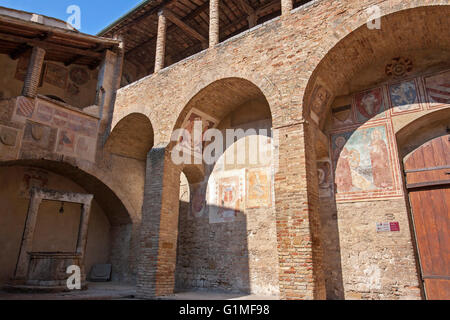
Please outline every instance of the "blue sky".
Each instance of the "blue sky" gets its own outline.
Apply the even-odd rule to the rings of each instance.
[[[0,0],[0,6],[37,13],[67,21],[71,14],[66,13],[68,7],[72,5],[77,5],[81,11],[81,32],[91,34],[96,34],[108,25],[139,4],[144,0],[55,0]]]

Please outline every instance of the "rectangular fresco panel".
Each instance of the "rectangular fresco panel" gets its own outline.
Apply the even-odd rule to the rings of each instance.
[[[427,102],[430,103],[431,107],[439,107],[445,105],[450,105],[450,70],[438,74],[428,77],[424,79],[426,90],[427,98]]]
[[[74,111],[70,110],[37,98],[36,107],[34,100],[20,97],[17,103],[15,115],[16,120],[23,122],[28,118],[33,121],[33,133],[37,132],[38,124],[44,124],[58,131],[58,135],[56,148],[56,152],[62,154],[81,158],[87,160],[94,161],[95,157],[97,138],[98,124],[98,120]],[[42,139],[36,140],[36,134],[32,138],[37,141],[41,141]]]
[[[246,208],[258,208],[269,207],[271,206],[272,192],[272,180],[271,175],[269,169],[252,169],[247,171],[247,179],[246,184],[247,188],[246,195]]]
[[[216,192],[215,199],[215,205],[212,205],[209,209],[210,223],[221,223],[234,222],[238,214],[244,212],[245,204],[245,170],[237,170],[225,172],[215,177],[216,184],[215,185]]]
[[[333,195],[333,189],[332,170],[332,166],[330,161],[318,161],[317,164],[318,173],[319,187],[319,195],[321,198],[332,197]]]
[[[190,202],[190,213],[189,218],[202,218],[208,210],[207,199],[207,183],[203,182],[195,185],[191,185],[192,192]]]
[[[189,155],[192,155],[196,158],[202,159],[203,153],[202,151],[204,146],[203,136],[207,130],[213,128],[218,124],[218,120],[201,111],[194,108],[188,114],[185,121],[182,126],[182,129],[186,130],[187,135],[180,135],[177,140],[179,141],[179,145],[182,151]],[[201,134],[195,142],[197,137],[194,134],[194,128],[196,122],[201,122]]]
[[[343,105],[332,109],[332,126],[335,128],[339,128],[347,126],[350,126],[354,124],[353,114],[352,110],[352,106],[350,104],[346,105]]]
[[[68,76],[68,72],[67,69],[59,65],[51,63],[46,63],[44,81],[52,85],[62,89],[66,89],[67,85]]]
[[[386,117],[386,105],[382,87],[370,90],[356,94],[354,98],[355,112],[355,119],[360,123],[366,122],[372,120],[382,119]]]
[[[408,80],[410,81],[399,82],[401,83],[392,84],[388,86],[390,106],[392,115],[401,114],[405,113],[418,111],[422,110],[420,100],[420,96],[417,84],[415,80]]]
[[[13,117],[13,121],[16,121],[21,123],[25,123],[27,119],[31,118],[34,112],[35,108],[35,101],[32,99],[24,97],[18,97],[16,101],[16,105],[15,110]]]
[[[385,197],[395,195],[399,195],[399,190],[395,173],[396,164],[393,159],[391,144],[392,139],[388,133],[387,124],[361,128],[353,131],[334,134],[332,138],[333,166],[335,170],[335,174],[336,196],[337,200],[346,200],[355,199],[360,196],[371,197]]]

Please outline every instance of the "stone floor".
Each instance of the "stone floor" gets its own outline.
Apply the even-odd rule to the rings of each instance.
[[[78,291],[63,293],[11,293],[0,291],[0,300],[131,300],[135,299],[136,292],[136,288],[133,286],[114,283],[89,283],[88,285],[89,289],[85,291]],[[278,300],[278,297],[270,296],[264,296],[240,294],[235,294],[215,292],[199,291],[189,292],[178,293],[173,296],[161,298],[158,299],[163,300],[188,300],[192,301],[199,300]]]

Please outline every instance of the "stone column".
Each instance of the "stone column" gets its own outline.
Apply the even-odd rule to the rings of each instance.
[[[162,9],[158,13],[158,21],[157,42],[156,46],[155,69],[155,73],[159,72],[160,70],[164,68],[165,49],[166,43],[166,35],[167,25],[166,18]]]
[[[40,82],[44,60],[46,52],[45,50],[39,47],[33,47],[32,54],[29,63],[26,75],[22,92],[22,95],[31,98],[35,98],[37,94],[37,90]]]
[[[39,207],[42,201],[41,197],[37,196],[35,189],[31,189],[31,198],[29,204],[25,226],[21,243],[20,253],[18,258],[14,276],[14,280],[26,280],[30,260],[28,254],[32,249],[34,234],[37,218]]]
[[[293,0],[281,0],[281,7],[282,15],[290,14],[290,12],[293,8]]]
[[[88,233],[89,221],[91,208],[91,204],[93,197],[94,196],[89,196],[90,198],[89,202],[83,203],[82,205],[81,212],[81,216],[78,235],[77,244],[77,253],[81,254],[84,258],[86,248]]]
[[[220,10],[219,1],[221,0],[210,0],[210,14],[209,35],[209,47],[213,47],[219,43],[219,14]]]
[[[159,146],[152,149],[147,155],[146,179],[145,183],[140,240],[140,250],[138,266],[137,289],[137,295],[141,298],[151,298],[173,294],[175,285],[176,252],[177,248],[179,207],[180,178],[181,170],[173,164],[167,146]]]
[[[326,299],[325,284],[322,268],[322,254],[320,240],[320,231],[318,185],[316,162],[313,142],[306,121],[278,129],[279,139],[279,168],[275,178],[275,200],[277,219],[277,234],[280,272],[279,276],[280,294],[283,299]]]

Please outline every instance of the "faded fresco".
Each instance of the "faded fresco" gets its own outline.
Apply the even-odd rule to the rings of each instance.
[[[14,120],[23,123],[27,123],[24,140],[43,146],[49,143],[49,127],[58,130],[57,140],[55,148],[57,153],[93,161],[95,159],[98,125],[98,120],[87,115],[67,109],[62,108],[49,102],[42,100],[37,100],[36,104],[33,100],[21,97],[17,101],[14,116]]]
[[[322,197],[329,197],[333,196],[333,187],[332,170],[332,166],[330,161],[318,161],[317,164],[318,175],[319,185],[319,196]]]
[[[193,190],[191,197],[190,204],[190,217],[193,218],[200,218],[204,216],[208,209],[207,202],[207,184],[205,183],[201,183],[196,185],[192,185],[191,190]]]
[[[202,152],[204,145],[203,136],[208,129],[212,129],[218,124],[218,120],[194,108],[189,113],[182,127],[185,130],[190,134],[187,136],[182,135],[177,139],[179,143],[180,148],[185,152],[190,155],[194,155],[194,157],[202,159],[203,154]],[[199,122],[202,121],[202,136],[196,141],[196,137],[194,137],[194,130],[195,122]]]
[[[426,91],[428,99],[428,102],[432,104],[432,107],[436,107],[445,104],[450,104],[450,70],[442,73],[425,78],[424,82],[425,82]]]
[[[312,95],[311,102],[311,117],[317,124],[323,112],[326,108],[331,99],[331,95],[326,88],[320,85],[317,85],[314,90]]]
[[[269,207],[271,206],[272,194],[271,192],[272,188],[271,174],[269,170],[265,168],[261,169],[251,169],[247,170],[247,179],[246,184],[247,188],[246,193],[246,208],[256,208]]]
[[[244,212],[245,206],[245,170],[236,170],[234,171],[230,171],[224,172],[216,177],[215,182],[215,203],[209,210],[210,223],[217,223],[234,222],[239,212]]]
[[[337,128],[347,126],[354,124],[353,114],[352,110],[352,106],[350,104],[341,106],[332,109],[332,123],[333,127]]]
[[[393,115],[407,112],[422,110],[419,97],[419,91],[415,80],[407,81],[395,84],[389,86],[389,95],[391,106],[391,110]]]
[[[37,169],[33,168],[26,168],[21,182],[20,189],[20,197],[28,199],[30,198],[30,192],[33,187],[42,189],[47,187],[49,179],[49,175],[47,171]]]
[[[20,134],[18,129],[0,125],[0,152],[2,155],[2,160],[12,160],[16,159],[19,150],[19,146]]]
[[[382,88],[377,88],[357,94],[354,99],[355,109],[355,118],[360,122],[365,122],[371,119],[377,119],[384,118],[385,116],[386,105],[384,99],[383,92]]]
[[[387,132],[385,125],[380,125],[375,127],[359,129],[355,131],[341,133],[333,135],[332,140],[333,163],[335,170],[335,177],[336,193],[339,194],[367,192],[379,190],[390,191],[394,189],[393,169],[391,164]]]
[[[46,63],[45,67],[45,71],[44,80],[47,83],[62,89],[66,89],[67,85],[68,76],[68,72],[67,69],[59,65],[51,63]]]

